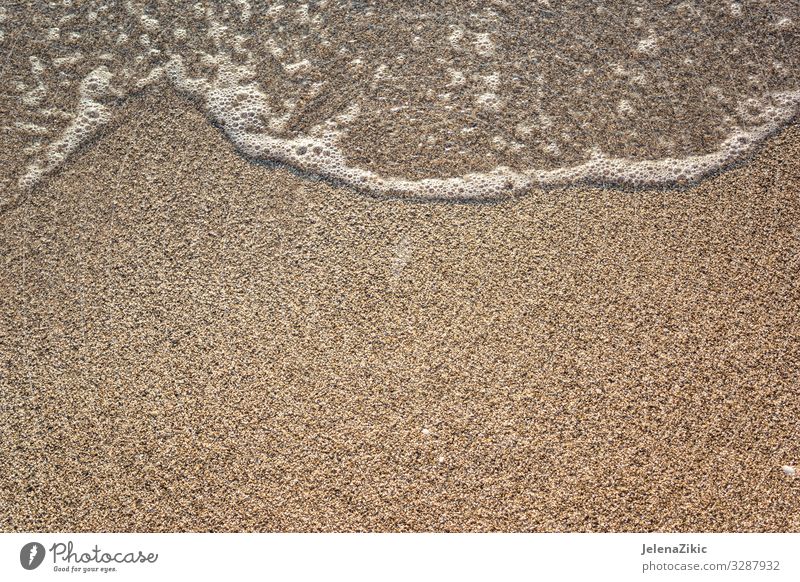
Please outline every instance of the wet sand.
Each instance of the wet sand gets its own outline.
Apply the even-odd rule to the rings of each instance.
[[[0,215],[0,531],[80,531],[800,531],[800,481],[780,469],[800,463],[800,292],[800,128],[793,126],[769,143],[750,163],[685,190],[554,189],[495,204],[424,203],[379,199],[244,159],[202,115],[179,97],[150,97],[129,106],[120,120],[28,199]]]

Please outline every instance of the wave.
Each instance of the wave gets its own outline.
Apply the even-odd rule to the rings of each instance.
[[[65,164],[77,149],[114,118],[121,105],[146,89],[164,91],[174,88],[196,101],[244,155],[275,161],[370,192],[418,198],[494,198],[512,196],[533,187],[585,183],[662,186],[696,181],[742,158],[797,115],[800,104],[800,9],[796,3],[742,2],[523,2],[519,1],[407,2],[381,1],[251,3],[81,2],[42,3],[38,11],[12,4],[0,7],[0,42],[8,59],[1,75],[8,88],[4,129],[24,142],[24,164],[11,197],[28,191]]]

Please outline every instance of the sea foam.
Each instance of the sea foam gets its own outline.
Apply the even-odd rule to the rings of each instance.
[[[494,198],[514,195],[534,187],[588,183],[657,186],[692,182],[746,157],[764,140],[795,117],[800,107],[800,8],[794,3],[738,2],[682,2],[659,9],[646,2],[489,2],[427,3],[325,0],[317,2],[198,2],[190,5],[154,2],[50,2],[33,11],[9,2],[0,8],[0,42],[9,59],[2,71],[3,85],[10,88],[3,129],[23,138],[25,165],[0,202],[8,202],[63,166],[74,152],[114,118],[121,105],[145,91],[175,90],[195,101],[245,156],[278,162],[373,193],[418,198]]]

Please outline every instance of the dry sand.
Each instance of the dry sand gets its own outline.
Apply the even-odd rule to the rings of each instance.
[[[536,192],[499,204],[418,203],[377,199],[243,159],[197,110],[178,98],[150,97],[130,106],[121,121],[30,198],[0,217],[0,531],[448,530],[453,531],[800,531],[800,480],[784,474],[780,466],[800,464],[800,293],[800,127],[792,127],[770,143],[751,163],[686,190],[646,191],[576,188]]]

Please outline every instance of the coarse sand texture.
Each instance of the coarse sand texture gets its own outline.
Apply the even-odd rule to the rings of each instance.
[[[412,201],[373,195],[243,157],[232,140],[179,92],[144,89],[61,168],[0,214],[0,531],[800,531],[800,484],[794,469],[800,462],[798,375],[800,368],[800,130],[795,124],[770,141],[749,162],[688,188],[644,189],[577,186],[538,189],[494,203]],[[28,159],[11,138],[2,140],[3,157],[23,172]]]

